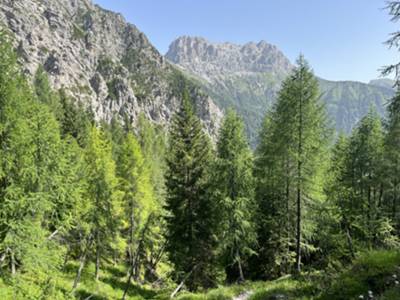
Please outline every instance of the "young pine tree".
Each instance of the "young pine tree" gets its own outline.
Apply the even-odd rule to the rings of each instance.
[[[208,194],[209,178],[208,170],[212,159],[210,144],[208,139],[203,131],[200,121],[195,115],[189,97],[188,92],[184,92],[181,107],[175,116],[172,124],[166,174],[166,209],[168,214],[166,218],[167,228],[166,238],[168,242],[166,250],[168,251],[169,257],[175,268],[175,278],[180,281],[184,280],[189,290],[195,290],[199,287],[208,287],[214,285],[214,268],[215,248],[214,227],[215,221],[212,201]]]

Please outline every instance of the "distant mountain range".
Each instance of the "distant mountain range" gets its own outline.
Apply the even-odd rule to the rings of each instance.
[[[212,43],[201,37],[195,37],[183,36],[172,42],[166,55],[167,59],[178,66],[189,76],[200,84],[211,96],[222,109],[233,107],[243,116],[250,141],[255,145],[260,125],[267,110],[275,100],[281,84],[284,79],[291,71],[293,66],[289,60],[277,47],[264,41],[257,43],[252,42],[242,45],[238,45],[230,43]],[[385,104],[394,94],[394,82],[387,79],[372,80],[369,84],[359,82],[347,81],[330,81],[319,78],[322,97],[326,104],[328,114],[337,130],[349,133],[354,126],[368,111],[372,105],[383,116],[385,112]]]
[[[172,43],[165,57],[160,54],[139,29],[125,21],[122,15],[105,10],[88,0],[1,0],[0,5],[0,26],[10,31],[23,69],[28,77],[32,79],[39,66],[43,66],[49,75],[52,86],[56,89],[63,88],[75,99],[93,110],[96,119],[109,121],[113,116],[126,117],[134,124],[141,113],[155,122],[167,126],[173,114],[178,108],[183,87],[189,86],[197,113],[209,134],[215,138],[222,116],[222,110],[232,106],[243,116],[251,143],[255,145],[259,128],[266,111],[275,100],[282,81],[294,67],[287,57],[276,47],[264,41],[242,45],[227,43],[213,43],[198,37],[180,37]],[[386,80],[373,80],[368,84],[347,81],[335,82],[320,79],[322,96],[327,106],[329,114],[337,129],[349,132],[354,125],[368,110],[372,104],[383,116],[385,102],[394,95],[393,82]]]

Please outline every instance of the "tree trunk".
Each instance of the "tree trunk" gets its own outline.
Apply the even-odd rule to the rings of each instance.
[[[245,281],[245,280],[242,268],[240,255],[238,249],[236,252],[236,257],[238,266],[239,276],[239,282],[241,283]]]
[[[125,300],[129,289],[131,280],[132,280],[134,270],[133,272],[133,263],[130,267],[129,271],[129,275],[127,280],[126,285],[122,299],[123,300]]]
[[[97,229],[96,236],[96,261],[95,276],[95,280],[97,281],[99,280],[100,266],[100,237],[99,232]]]
[[[303,109],[302,104],[303,98],[302,91],[300,92],[299,107],[299,115],[298,138],[298,149],[297,158],[298,162],[297,169],[298,176],[297,181],[297,203],[296,207],[297,211],[297,216],[296,225],[297,229],[296,236],[296,269],[297,273],[301,273],[301,235],[302,237],[301,230],[301,211],[302,179],[302,171],[303,147],[302,143],[303,133]]]
[[[174,298],[179,291],[183,286],[186,281],[191,275],[195,269],[196,267],[195,265],[192,270],[186,275],[182,281],[178,286],[172,293],[170,296],[170,298]]]
[[[74,281],[72,290],[74,291],[77,287],[80,281],[81,275],[82,272],[86,261],[86,257],[88,249],[88,246],[83,252],[80,258],[80,264],[78,269],[77,274]]]
[[[291,241],[290,230],[291,226],[290,225],[291,218],[290,217],[290,177],[289,162],[289,158],[287,158],[286,165],[286,210],[287,220],[286,218],[287,242],[286,249],[287,253],[285,255],[285,262],[286,260],[285,271],[287,273],[289,273],[290,269],[290,263],[288,258],[290,254],[290,239]]]
[[[368,246],[370,250],[372,247],[372,228],[371,224],[372,214],[372,205],[371,192],[371,188],[372,187],[368,186],[367,197],[367,219],[368,237]]]
[[[130,267],[131,266],[133,266],[134,257],[133,242],[134,228],[134,224],[133,205],[133,200],[131,203],[130,219],[129,234],[129,238],[128,253],[129,257],[128,258]],[[130,275],[130,271],[127,273],[129,273],[128,276]]]
[[[393,192],[393,196],[392,211],[392,219],[396,227],[396,230],[398,227],[396,218],[397,210],[396,208],[397,204],[397,188],[398,183],[396,178],[394,182]]]
[[[355,258],[355,254],[353,249],[353,245],[352,238],[350,232],[350,226],[346,219],[345,221],[346,233],[346,235],[347,241],[351,257],[354,259]]]
[[[11,272],[12,276],[15,276],[16,272],[16,267],[15,256],[13,250],[10,250],[11,256]]]
[[[301,189],[302,188],[298,187],[297,192],[297,220],[296,225],[297,229],[296,236],[296,269],[297,273],[301,273]]]

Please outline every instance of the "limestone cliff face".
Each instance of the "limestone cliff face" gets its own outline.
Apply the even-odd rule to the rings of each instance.
[[[97,119],[109,120],[115,115],[127,115],[133,123],[142,112],[150,119],[161,124],[167,124],[178,107],[183,81],[187,81],[176,68],[166,61],[150,43],[144,34],[133,25],[127,23],[121,15],[103,9],[88,0],[0,0],[0,24],[10,29],[15,37],[15,46],[21,59],[24,70],[28,76],[33,77],[39,65],[43,65],[55,89],[64,88],[76,99],[86,105],[91,107]],[[190,82],[189,87],[194,100],[197,113],[211,135],[215,135],[222,114],[210,97],[200,90],[197,85]]]
[[[238,76],[243,75],[248,75],[252,73],[261,73],[266,72],[276,74],[287,74],[293,68],[290,62],[277,47],[264,41],[258,43],[250,42],[244,45],[239,45],[227,42],[223,43],[212,43],[201,37],[195,37],[183,36],[172,42],[166,55],[167,59],[191,72],[212,83],[217,82],[220,77],[234,74]]]

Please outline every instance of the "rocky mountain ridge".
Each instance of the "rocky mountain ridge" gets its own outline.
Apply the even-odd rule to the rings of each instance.
[[[290,62],[277,47],[264,41],[258,43],[250,42],[244,45],[239,45],[227,42],[223,43],[212,43],[201,37],[194,37],[184,36],[177,39],[171,44],[165,57],[176,64],[210,82],[215,82],[218,76],[232,74],[247,74],[263,72],[280,73],[287,73],[291,70],[292,66]]]
[[[216,43],[210,42],[203,38],[183,36],[172,42],[166,57],[170,61],[181,67],[188,74],[199,81],[221,108],[233,107],[243,116],[251,143],[255,145],[259,129],[265,113],[274,102],[282,82],[292,69],[293,65],[278,48],[263,41],[256,43],[251,42],[244,45],[237,45],[229,43]],[[319,78],[322,97],[326,104],[329,116],[338,131],[349,133],[354,126],[368,111],[372,105],[383,116],[385,112],[385,104],[394,94],[393,88],[389,86],[388,81],[383,80],[373,81],[369,84],[349,81],[330,81]]]
[[[188,86],[194,100],[196,111],[210,134],[215,136],[222,113],[209,97],[197,86],[189,81],[152,46],[144,34],[133,25],[126,22],[122,15],[105,10],[87,0],[1,0],[0,5],[0,24],[10,30],[25,73],[31,78],[41,64],[49,75],[53,87],[57,89],[63,88],[76,99],[92,109],[98,120],[109,120],[114,116],[128,116],[133,124],[141,112],[150,119],[161,124],[167,124],[178,107],[183,84]]]

